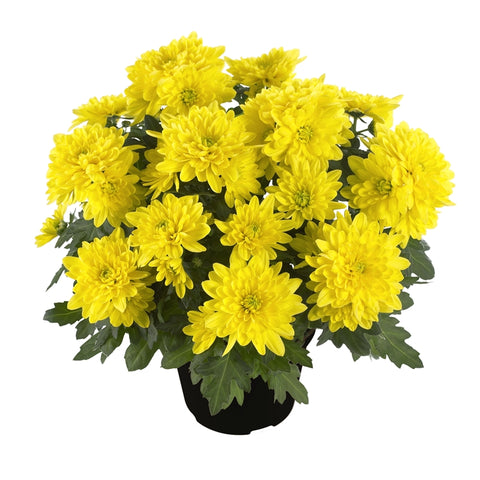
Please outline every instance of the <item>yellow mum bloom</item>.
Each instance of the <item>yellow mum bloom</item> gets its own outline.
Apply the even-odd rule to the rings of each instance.
[[[291,218],[295,228],[300,228],[306,220],[316,219],[322,221],[335,218],[334,209],[346,207],[341,203],[333,201],[343,184],[338,181],[341,175],[341,170],[326,171],[321,169],[319,163],[311,164],[306,162],[292,168],[291,172],[285,169],[279,170],[279,176],[275,186],[267,187],[267,191],[275,196],[277,210],[285,213],[286,218]]]
[[[35,237],[35,242],[37,247],[42,246],[49,242],[60,234],[65,228],[66,224],[63,219],[66,211],[66,206],[61,204],[55,211],[53,216],[46,219],[41,229],[41,234]]]
[[[342,152],[338,146],[347,141],[344,135],[345,129],[349,127],[350,123],[342,104],[339,100],[323,92],[321,86],[308,97],[299,97],[297,102],[283,109],[273,108],[270,113],[275,122],[276,126],[263,149],[264,153],[271,157],[275,161],[282,161],[287,165],[291,165],[305,161],[318,161],[322,169],[327,170],[329,160],[337,160],[342,158]]]
[[[198,38],[196,33],[192,32],[189,36],[173,41],[167,46],[146,52],[131,66],[127,68],[128,78],[133,82],[125,91],[128,101],[128,110],[136,122],[140,121],[146,114],[155,116],[159,113],[162,106],[162,100],[158,94],[157,88],[180,67],[192,65],[199,71],[211,68],[222,71],[224,64],[224,60],[219,58],[223,53],[226,47],[208,47],[203,45],[202,39]]]
[[[55,147],[50,152],[50,162],[47,173],[48,198],[49,202],[66,203],[71,203],[88,200],[88,188],[92,182],[104,180],[105,176],[112,178],[119,178],[125,176],[136,160],[137,156],[130,147],[124,147],[124,137],[121,130],[114,127],[106,128],[97,124],[77,128],[70,134],[58,134],[54,136]]]
[[[206,106],[215,101],[221,104],[225,102],[230,101],[235,97],[235,90],[233,89],[231,79],[219,69],[213,69],[199,70],[195,65],[188,65],[177,69],[168,79],[159,84],[157,91],[158,97],[162,105],[166,105],[168,111],[174,114],[186,114],[191,107],[195,105],[200,106]]]
[[[249,148],[246,144],[254,136],[244,130],[244,122],[234,115],[233,111],[226,112],[215,103],[207,107],[192,106],[187,115],[181,115],[168,119],[161,135],[162,143],[158,151],[165,156],[165,161],[157,165],[158,171],[166,173],[179,173],[179,177],[182,182],[187,182],[195,178],[202,182],[207,182],[214,192],[220,193],[225,183],[222,176],[229,167],[231,159],[239,155],[244,155]]]
[[[323,223],[318,224],[312,221],[308,221],[304,229],[304,234],[297,234],[290,243],[291,247],[298,252],[298,258],[304,259],[308,256],[312,256],[320,254],[321,252],[317,244],[318,239],[324,240],[323,231]],[[295,268],[301,268],[308,265],[305,260],[295,266]]]
[[[262,122],[268,125],[274,125],[284,112],[290,108],[294,108],[301,109],[310,102],[312,95],[322,94],[330,97],[331,103],[338,103],[339,99],[337,94],[325,89],[324,80],[324,75],[320,77],[312,79],[295,79],[285,82],[281,87],[274,87],[264,90],[253,99],[249,99],[246,105],[252,101],[257,105],[258,115]]]
[[[257,158],[254,149],[247,148],[244,152],[231,158],[228,166],[223,173],[223,179],[225,183],[225,202],[231,209],[234,205],[236,200],[244,201],[250,200],[252,194],[259,194],[262,192],[261,185],[257,178],[263,176],[264,172],[259,166],[257,162]]]
[[[316,270],[310,275],[311,282],[306,285],[315,292],[307,301],[314,304],[309,313],[309,319],[328,322],[331,332],[346,327],[353,332],[358,326],[369,330],[373,322],[378,321],[378,313],[389,313],[402,308],[398,295],[402,289],[401,281],[403,277],[401,271],[411,265],[407,259],[400,257],[400,250],[397,246],[401,240],[401,236],[383,233],[377,221],[369,222],[365,214],[359,213],[353,221],[347,211],[344,216],[339,216],[332,225],[323,224],[323,238],[316,241],[320,254],[306,257],[307,263]]]
[[[136,175],[126,175],[119,177],[105,175],[103,176],[97,176],[95,181],[90,184],[85,191],[89,201],[82,206],[85,220],[93,219],[95,227],[99,227],[107,220],[114,227],[118,227],[125,219],[126,213],[135,209],[141,202],[144,193],[141,188],[136,184],[140,178]]]
[[[174,184],[178,192],[179,184],[178,175],[175,173],[167,173],[159,171],[157,167],[160,163],[164,161],[164,155],[162,155],[156,150],[147,150],[143,153],[148,163],[145,169],[140,172],[142,184],[149,189],[149,193],[152,193],[152,199],[156,199],[161,194],[169,191]]]
[[[253,57],[243,58],[236,60],[226,57],[225,59],[229,67],[227,71],[232,74],[235,83],[241,84],[250,87],[248,95],[253,97],[264,88],[269,88],[273,86],[279,86],[284,82],[293,78],[296,65],[305,59],[299,57],[299,50],[295,49],[286,51],[282,48],[273,48],[270,52],[259,57]]]
[[[207,301],[205,305],[199,306],[199,311],[190,311],[187,313],[190,324],[183,328],[183,332],[187,335],[191,336],[194,343],[193,350],[192,348],[194,354],[199,354],[207,350],[213,343],[217,337],[214,330],[206,327],[205,323],[210,314],[214,313],[215,311],[212,307],[212,303]]]
[[[203,213],[203,206],[198,200],[198,195],[183,196],[178,198],[171,194],[165,194],[161,201],[155,200],[147,207],[139,207],[135,212],[131,212],[126,215],[128,221],[136,227],[130,237],[133,246],[138,246],[140,253],[138,262],[141,266],[146,265],[154,258],[160,259],[166,256],[173,258],[181,257],[184,249],[193,252],[199,252],[207,250],[197,241],[203,238],[211,231],[207,223],[208,215]]]
[[[378,135],[371,140],[369,158],[350,157],[349,164],[354,174],[347,179],[351,187],[344,189],[344,194],[354,208],[361,209],[369,219],[382,221],[396,232],[405,236],[404,245],[408,241],[408,237],[419,239],[425,234],[427,229],[433,228],[437,225],[438,208],[453,204],[449,199],[453,189],[452,179],[454,175],[435,141],[420,129],[411,129],[403,122],[393,130],[380,129]]]
[[[266,97],[259,95],[257,97],[249,99],[245,104],[241,106],[243,113],[240,117],[245,125],[245,129],[255,135],[249,144],[259,147],[264,145],[269,137],[273,132],[275,128],[275,121],[270,117],[264,121],[260,116],[260,109],[265,104],[261,101]],[[256,160],[259,167],[264,173],[265,177],[269,180],[274,176],[276,164],[271,158],[264,154],[261,148],[255,148]]]
[[[104,96],[99,99],[96,97],[91,98],[87,103],[73,110],[73,113],[78,117],[72,122],[71,129],[85,122],[88,124],[92,124],[99,123],[103,128],[106,124],[108,117],[115,116],[120,116],[126,114],[127,104],[127,98],[122,94],[116,96],[114,95]]]
[[[166,256],[161,258],[157,258],[151,261],[149,265],[157,268],[156,281],[164,281],[166,286],[173,284],[176,294],[179,298],[183,298],[185,296],[186,288],[191,289],[193,288],[193,283],[191,279],[184,270],[182,260],[181,258],[173,258]]]
[[[271,195],[265,198],[260,205],[258,197],[254,196],[248,204],[243,204],[237,200],[235,204],[236,213],[231,215],[226,222],[216,220],[215,223],[221,232],[225,233],[220,240],[223,245],[234,246],[232,255],[247,260],[256,255],[264,255],[271,260],[277,257],[274,249],[285,250],[282,243],[288,243],[292,240],[291,236],[284,232],[292,228],[292,221],[283,219],[283,213],[273,213],[275,197]]]
[[[199,342],[194,351],[200,353],[208,348],[214,340],[213,333],[220,338],[229,337],[224,355],[228,353],[237,342],[242,346],[252,343],[261,355],[266,354],[266,347],[277,355],[284,356],[285,348],[282,339],[293,340],[294,330],[291,324],[297,315],[307,309],[300,296],[294,293],[301,284],[301,279],[291,279],[287,273],[280,273],[283,264],[278,263],[270,268],[267,256],[255,256],[247,263],[237,259],[232,259],[230,268],[217,263],[213,265],[213,270],[209,275],[209,280],[202,282],[202,287],[213,300],[207,301],[200,313],[189,312],[189,320],[194,324],[184,328],[184,333],[193,336],[194,342]]]
[[[391,98],[368,94],[362,94],[351,91],[347,91],[344,87],[340,91],[341,97],[346,105],[345,107],[348,112],[360,112],[388,128],[392,127],[393,121],[393,110],[399,106],[399,103],[403,96],[401,95]]]
[[[103,320],[108,318],[111,324],[116,327],[123,325],[129,327],[135,322],[142,327],[147,328],[150,322],[147,312],[156,308],[153,299],[154,291],[147,286],[153,282],[153,278],[149,272],[138,268],[138,253],[130,248],[129,242],[121,228],[117,228],[111,235],[96,239],[90,243],[84,242],[82,247],[78,249],[78,257],[65,257],[63,263],[67,270],[67,275],[76,281],[73,288],[74,294],[68,303],[68,309],[82,308],[82,315],[92,323]]]

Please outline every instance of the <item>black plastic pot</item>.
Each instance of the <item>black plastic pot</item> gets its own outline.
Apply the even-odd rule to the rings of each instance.
[[[294,405],[294,400],[289,394],[283,404],[274,401],[274,393],[259,376],[252,381],[250,393],[245,393],[244,401],[241,407],[235,399],[229,407],[213,416],[209,412],[208,402],[202,395],[200,389],[200,382],[194,386],[191,380],[189,369],[189,363],[178,369],[181,384],[186,404],[188,408],[200,424],[212,430],[227,434],[239,435],[248,434],[255,430],[261,429],[270,426],[276,426],[288,417]]]

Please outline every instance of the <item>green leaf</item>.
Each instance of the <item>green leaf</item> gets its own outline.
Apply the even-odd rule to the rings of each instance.
[[[201,390],[203,396],[208,400],[210,412],[213,416],[230,405],[234,398],[239,398],[239,389],[247,392],[250,391],[251,382],[250,377],[250,368],[241,358],[239,354],[233,349],[227,355],[219,357],[217,356],[206,358],[203,362],[192,366],[196,374],[202,377]]]
[[[290,371],[286,372],[272,372],[267,381],[270,389],[274,390],[274,399],[280,403],[285,402],[287,393],[289,393],[297,402],[308,404],[308,392],[304,385],[299,381],[300,371],[296,365],[291,365]]]
[[[410,295],[404,290],[399,294],[399,298],[402,304],[402,310],[404,310],[409,308],[414,305],[414,302]]]
[[[145,368],[149,363],[153,357],[156,351],[156,349],[149,347],[147,339],[142,338],[136,343],[131,343],[126,350],[125,355],[125,360],[127,367],[129,371],[139,370]]]
[[[107,358],[122,344],[125,332],[124,328],[123,327],[112,329],[112,335],[101,346],[101,362],[104,363]]]
[[[311,358],[308,355],[308,351],[304,348],[298,343],[294,341],[284,341],[285,349],[285,357],[293,363],[311,368],[313,365]]]
[[[72,215],[65,229],[58,237],[55,247],[59,248],[65,244],[68,249],[68,255],[73,256],[77,254],[77,251],[81,246],[84,241],[91,242],[96,238],[100,238],[113,232],[113,228],[107,221],[99,227],[95,227],[93,220],[85,220],[81,211],[77,219]]]
[[[327,342],[327,341],[332,340],[332,336],[333,334],[329,329],[327,325],[323,330],[317,341],[317,344],[315,345],[319,346]]]
[[[331,339],[334,345],[339,349],[343,344],[351,351],[354,360],[357,360],[361,356],[365,356],[370,354],[370,345],[365,336],[368,331],[358,326],[355,331],[351,331],[346,328],[344,328],[332,333]]]
[[[424,240],[418,240],[410,238],[406,248],[402,252],[402,256],[408,259],[412,265],[406,270],[405,276],[409,277],[412,273],[425,280],[430,280],[434,278],[435,272],[432,262],[425,252],[430,248]]]
[[[101,351],[100,347],[97,342],[99,334],[100,333],[96,333],[80,347],[80,350],[74,358],[75,361],[85,360],[89,359],[102,352]]]
[[[191,361],[194,355],[192,350],[193,344],[190,337],[186,337],[186,341],[184,345],[172,351],[168,351],[164,353],[162,359],[161,366],[166,369],[178,368]]]
[[[44,315],[43,319],[52,323],[56,323],[62,326],[73,324],[78,321],[82,319],[82,309],[69,310],[67,306],[68,302],[63,302],[59,303],[54,303],[54,308],[47,310]]]
[[[66,270],[66,268],[62,265],[59,269],[55,274],[46,290],[48,291],[50,288],[58,282],[61,276]]]
[[[86,338],[91,335],[93,335],[96,329],[96,327],[94,323],[90,323],[89,319],[83,319],[83,320],[79,322],[76,326],[77,333],[76,334],[76,338],[78,339],[82,339]]]
[[[371,346],[371,352],[374,357],[389,358],[399,369],[402,365],[406,365],[412,368],[421,368],[423,365],[418,352],[404,341],[411,336],[406,330],[398,326],[399,321],[393,317],[380,315],[378,325],[381,332],[377,335],[371,335],[365,334]]]

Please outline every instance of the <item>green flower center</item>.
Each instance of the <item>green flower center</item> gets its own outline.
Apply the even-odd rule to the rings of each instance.
[[[254,223],[250,225],[250,226],[252,233],[253,237],[256,237],[260,236],[261,230],[261,226],[256,223]]]
[[[305,144],[309,142],[313,136],[313,130],[311,126],[309,125],[304,125],[297,130],[297,138],[300,142]]]
[[[296,205],[302,208],[307,207],[310,203],[310,193],[304,190],[301,190],[296,192],[294,196],[294,200]]]
[[[100,273],[100,277],[101,281],[105,283],[109,283],[113,281],[113,283],[116,283],[116,279],[114,277],[114,272],[110,267],[106,266],[107,267],[104,267]]]
[[[160,230],[164,231],[167,229],[169,222],[167,219],[163,219],[159,221],[156,226],[156,230]]]
[[[182,103],[188,106],[190,106],[194,104],[197,100],[198,96],[196,91],[192,89],[185,89],[181,92],[180,96]]]
[[[376,187],[379,193],[383,195],[387,194],[388,195],[391,191],[392,189],[392,185],[390,181],[385,179],[381,179],[383,180],[378,181],[376,185]]]
[[[107,181],[101,184],[101,191],[106,194],[108,195],[112,195],[116,193],[117,191],[117,189],[114,183]]]
[[[244,298],[241,303],[242,307],[248,312],[256,311],[260,308],[262,303],[258,296],[254,294],[249,294],[244,297]]]
[[[202,137],[202,139],[201,140],[203,145],[208,148],[212,147],[215,143],[216,143],[214,139],[210,137]]]
[[[366,267],[365,263],[361,262],[357,262],[355,266],[354,267],[354,271],[358,273],[363,273]]]
[[[168,273],[172,276],[176,276],[177,274],[177,270],[173,265],[169,264],[167,267],[167,269]]]

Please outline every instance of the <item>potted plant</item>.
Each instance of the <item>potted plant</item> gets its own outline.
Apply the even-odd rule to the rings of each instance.
[[[224,47],[208,47],[193,33],[158,49],[143,53],[127,70],[129,82],[123,94],[93,98],[75,110],[76,118],[69,133],[55,135],[47,175],[48,202],[57,206],[52,218],[47,219],[36,241],[39,246],[52,240],[67,253],[49,288],[63,276],[73,279],[73,296],[46,311],[45,320],[62,325],[75,324],[77,338],[84,341],[74,359],[83,360],[99,355],[102,362],[124,343],[127,370],[144,369],[159,351],[162,367],[178,369],[188,407],[204,426],[226,433],[244,433],[283,421],[295,402],[308,403],[307,390],[300,380],[301,367],[313,367],[307,348],[313,337],[318,345],[328,342],[348,348],[353,357],[389,358],[396,366],[423,367],[418,352],[404,341],[410,336],[399,324],[398,315],[413,304],[408,288],[433,278],[434,271],[423,235],[437,224],[438,208],[450,204],[453,173],[435,141],[425,133],[402,122],[393,128],[393,113],[401,99],[359,93],[325,83],[325,78],[297,79],[293,70],[302,59],[297,50],[274,49],[260,57],[234,59],[223,57]]]

